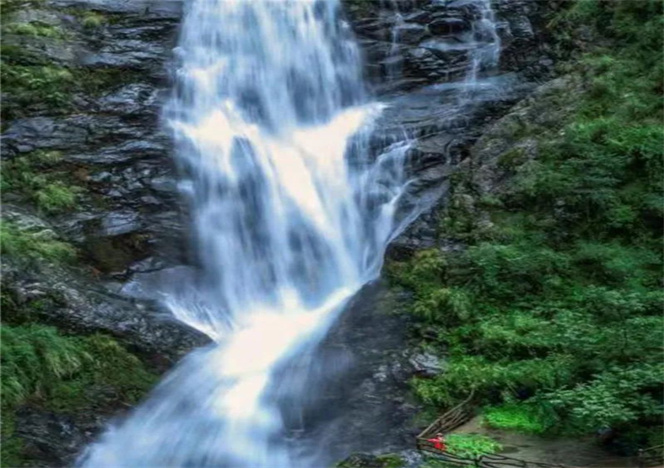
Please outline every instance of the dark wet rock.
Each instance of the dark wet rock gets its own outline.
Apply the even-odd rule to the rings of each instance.
[[[146,83],[131,83],[103,97],[98,101],[99,109],[101,112],[125,115],[131,115],[143,113],[147,111],[156,113],[159,111],[158,102],[158,97],[159,91],[154,87]]]
[[[378,455],[366,453],[355,453],[338,463],[334,468],[392,468],[396,467],[401,468],[424,468],[430,466],[430,459],[426,457],[419,451],[412,449],[410,450],[403,450],[396,452],[386,453]]]
[[[396,27],[393,31],[394,35],[400,43],[413,44],[419,43],[427,34],[427,31],[425,27],[419,24],[413,23],[407,23],[403,25]]]
[[[125,211],[123,212],[111,212],[102,219],[101,228],[99,235],[104,236],[115,236],[137,231],[141,227],[137,213],[129,211]]]
[[[77,423],[74,418],[68,415],[51,413],[37,408],[24,407],[15,414],[16,435],[21,438],[25,456],[32,460],[38,460],[37,464],[32,461],[31,466],[37,467],[68,466],[74,462],[81,447],[90,442],[92,438],[91,434],[97,431],[102,424],[101,420],[97,421],[88,421],[84,424]]]
[[[412,445],[413,438],[421,429],[410,422],[420,407],[408,397],[408,381],[415,373],[402,351],[407,345],[406,331],[409,322],[407,316],[396,313],[408,296],[389,292],[381,283],[365,287],[333,327],[315,354],[316,368],[310,371],[312,391],[304,405],[302,420],[287,422],[293,427],[306,429],[306,447],[329,447],[330,463],[345,458],[354,452],[379,450],[383,451],[398,450]]]
[[[168,95],[170,62],[183,2],[176,0],[50,0],[47,5],[59,7],[58,14],[45,9],[27,9],[19,14],[22,21],[37,21],[69,29],[70,39],[41,46],[32,38],[8,37],[2,39],[40,54],[57,65],[76,67],[97,78],[102,89],[72,95],[72,110],[39,108],[20,119],[6,122],[2,142],[2,158],[11,158],[36,150],[61,150],[65,167],[84,175],[86,191],[77,210],[46,221],[30,213],[6,210],[4,214],[23,227],[60,235],[81,249],[80,264],[73,268],[28,268],[5,260],[3,283],[27,312],[31,303],[49,296],[58,299],[38,312],[38,319],[74,333],[106,332],[144,354],[172,360],[208,341],[204,336],[178,323],[150,299],[155,296],[127,297],[130,286],[156,277],[152,292],[174,271],[190,268],[178,265],[192,261],[186,252],[187,213],[178,196],[176,170],[170,156],[171,142],[160,121],[161,106]],[[379,121],[373,144],[376,153],[389,144],[417,137],[410,149],[408,172],[419,180],[411,185],[411,203],[421,203],[426,212],[390,247],[390,257],[400,258],[436,245],[438,217],[434,204],[446,191],[450,174],[468,164],[470,155],[486,167],[485,184],[498,184],[491,162],[510,149],[510,142],[496,143],[496,139],[477,140],[512,104],[530,90],[518,82],[547,78],[554,65],[542,33],[547,3],[535,0],[500,0],[493,2],[504,48],[495,88],[472,97],[480,106],[473,106],[454,97],[469,66],[469,53],[474,46],[468,38],[469,25],[480,13],[474,1],[415,0],[394,2],[367,2],[348,11],[366,60],[366,70],[374,91],[381,95],[389,106]],[[403,352],[407,347],[404,318],[385,313],[384,293],[363,294],[336,326],[320,351],[326,374],[323,389],[303,417],[319,446],[335,445],[340,458],[355,450],[374,450],[378,439],[383,450],[409,448],[418,429],[408,425],[417,408],[407,397],[407,380],[416,373],[431,375],[439,369],[434,364]],[[102,423],[98,414],[81,421],[28,409],[18,414],[18,431],[47,467],[66,465]],[[77,14],[92,10],[108,19],[93,31],[82,28]],[[326,426],[320,423],[338,409],[343,416]],[[513,118],[538,119],[532,112]],[[289,422],[295,434],[302,422]],[[522,149],[527,155],[534,151],[530,146]]]
[[[435,35],[442,35],[444,36],[459,33],[465,30],[469,29],[469,23],[463,19],[459,18],[438,18],[428,23],[427,27],[430,32]]]
[[[409,362],[413,367],[417,375],[424,377],[435,377],[444,371],[444,365],[437,356],[429,353],[420,353],[414,355],[409,358]]]
[[[422,85],[452,81],[461,78],[469,68],[468,52],[477,46],[475,39],[489,41],[491,37],[480,37],[480,30],[471,35],[471,23],[481,18],[482,11],[477,0],[462,0],[451,2],[427,0],[404,6],[403,2],[381,2],[365,9],[349,10],[352,25],[359,38],[361,47],[367,60],[366,74],[377,94],[388,94],[412,89]],[[543,2],[535,0],[500,0],[492,3],[496,18],[496,27],[502,42],[502,58],[500,66],[502,71],[517,72],[532,80],[548,79],[553,71],[547,62],[551,55],[547,42],[546,16],[556,6],[556,2]],[[400,77],[394,77],[394,62],[399,64]]]
[[[11,256],[4,256],[3,261],[3,289],[17,299],[18,310],[12,313],[36,313],[40,320],[74,332],[85,333],[103,331],[120,338],[134,347],[148,353],[157,353],[175,360],[192,349],[208,342],[207,338],[177,322],[167,313],[151,302],[130,300],[122,297],[108,294],[96,280],[93,273],[56,265],[30,266]],[[55,235],[53,228],[44,220],[14,207],[5,205],[3,209],[3,218],[21,229],[39,232],[40,239]],[[45,297],[55,298],[51,306],[34,310],[30,305],[36,300]]]

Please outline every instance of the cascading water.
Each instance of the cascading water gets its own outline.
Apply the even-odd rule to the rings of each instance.
[[[86,452],[81,463],[88,468],[195,467],[270,468],[316,466],[314,461],[298,459],[285,442],[281,400],[297,401],[305,390],[301,373],[284,371],[291,357],[307,355],[346,303],[365,283],[377,277],[386,245],[417,213],[416,206],[397,216],[397,206],[406,185],[402,168],[408,144],[397,144],[375,158],[369,157],[368,140],[372,120],[380,111],[380,106],[367,101],[363,88],[358,51],[339,15],[337,0],[194,0],[188,5],[177,55],[180,61],[175,95],[165,113],[176,140],[178,158],[187,176],[182,185],[191,203],[202,276],[183,293],[170,292],[163,300],[179,319],[211,336],[215,344],[187,357],[121,426],[112,428]]]
[[[472,30],[471,35],[472,39],[477,45],[470,54],[470,65],[465,80],[467,89],[470,90],[477,86],[477,81],[478,75],[483,68],[495,67],[498,63],[500,55],[501,45],[501,41],[497,31],[494,12],[491,6],[491,0],[480,0],[478,4],[479,12],[479,18],[472,23]]]

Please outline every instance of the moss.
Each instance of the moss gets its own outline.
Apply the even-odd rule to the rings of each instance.
[[[17,325],[24,325],[32,323],[39,319],[45,312],[57,308],[62,307],[65,302],[62,297],[60,291],[48,291],[43,295],[37,297],[25,298],[19,298],[13,287],[11,280],[5,279],[0,295],[2,318],[2,322],[6,324]]]
[[[382,468],[401,468],[405,466],[405,462],[400,456],[391,454],[377,456],[377,460],[382,463]]]
[[[56,263],[68,263],[73,261],[76,257],[76,251],[71,245],[59,240],[53,231],[46,229],[36,230],[34,229],[30,230],[22,229],[14,223],[5,220],[0,227],[0,246],[3,255],[23,262],[40,261],[44,261]]]
[[[3,58],[0,74],[4,94],[8,96],[4,111],[5,118],[12,118],[25,112],[25,107],[44,106],[57,111],[64,111],[71,108],[71,96],[76,87],[73,73],[68,68],[52,65],[19,65],[13,64]]]
[[[96,410],[114,406],[119,402],[125,405],[132,405],[139,401],[144,395],[157,381],[157,375],[148,370],[136,356],[130,353],[115,340],[107,336],[98,334],[81,339],[82,348],[92,357],[92,361],[69,379],[63,379],[53,384],[44,395],[41,403],[44,407],[54,411],[74,412]]]
[[[376,456],[364,454],[354,454],[346,459],[336,464],[334,468],[402,468],[405,464],[404,460],[399,456],[394,454],[388,454]]]
[[[2,325],[1,360],[3,372],[2,387],[2,458],[3,466],[24,466],[27,462],[23,453],[21,439],[14,435],[13,415],[20,405],[29,404],[47,411],[73,414],[91,412],[99,414],[136,403],[157,381],[157,375],[146,368],[142,362],[111,337],[99,334],[84,337],[63,335],[55,328],[42,325],[32,324],[23,326]]]
[[[0,447],[0,466],[10,468],[14,468],[24,466],[23,449],[23,444],[21,438],[14,437],[15,429],[15,415],[13,409],[3,407],[0,422],[0,436],[1,440]]]
[[[72,187],[65,185],[61,180],[48,184],[35,192],[34,197],[37,207],[41,210],[48,213],[57,213],[65,211],[75,206],[77,198],[77,188]]]
[[[5,164],[2,173],[2,187],[3,191],[16,193],[29,200],[42,212],[48,214],[57,214],[72,209],[75,205],[82,190],[80,186],[75,185],[71,177],[71,172],[59,172],[55,170],[62,157],[61,153],[57,151],[36,151],[25,155],[21,156]]]
[[[13,11],[17,10],[21,8],[30,7],[36,7],[40,6],[44,4],[44,0],[0,0],[0,12],[4,15]]]
[[[86,11],[80,15],[80,21],[82,26],[86,29],[90,30],[99,28],[107,23],[108,19],[102,14],[98,12],[92,11]]]
[[[41,37],[53,39],[63,39],[67,36],[63,29],[57,26],[55,26],[38,22],[31,22],[29,23],[15,23],[9,24],[3,27],[3,34],[12,34],[36,37]]]
[[[504,169],[512,169],[521,165],[525,162],[525,152],[524,148],[520,147],[516,147],[500,155],[497,162],[498,166]]]

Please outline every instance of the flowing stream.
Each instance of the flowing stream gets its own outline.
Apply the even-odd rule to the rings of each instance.
[[[338,0],[191,0],[188,5],[176,54],[179,61],[175,91],[165,110],[165,119],[175,138],[177,157],[184,175],[181,186],[190,203],[201,273],[197,280],[164,296],[163,301],[178,319],[210,336],[214,344],[190,354],[124,422],[108,430],[83,456],[80,465],[90,468],[194,467],[263,468],[320,468],[317,460],[304,457],[289,444],[284,420],[295,417],[298,403],[306,394],[308,356],[355,293],[379,274],[386,245],[417,215],[420,207],[411,201],[401,208],[408,184],[403,172],[408,140],[384,149],[380,154],[370,151],[369,136],[382,107],[365,94],[358,51],[347,25],[340,19]]]

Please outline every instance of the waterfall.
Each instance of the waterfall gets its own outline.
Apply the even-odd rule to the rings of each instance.
[[[501,41],[497,31],[494,11],[491,6],[491,0],[479,0],[477,6],[479,10],[478,18],[472,23],[472,30],[471,34],[472,40],[477,46],[471,51],[469,69],[466,76],[465,81],[468,90],[470,91],[477,86],[477,81],[478,75],[483,68],[492,68],[497,65],[500,57],[501,45]]]
[[[190,204],[201,276],[182,291],[168,293],[163,301],[178,319],[209,335],[215,344],[190,354],[122,424],[110,428],[84,455],[80,463],[88,468],[195,467],[269,468],[314,466],[311,461],[298,460],[284,438],[284,399],[297,402],[304,391],[305,371],[284,371],[293,357],[307,356],[348,301],[365,284],[378,276],[386,246],[417,214],[417,208],[397,210],[406,185],[403,169],[408,142],[396,144],[372,156],[368,140],[373,120],[381,113],[381,105],[368,99],[363,87],[358,51],[347,26],[340,18],[338,0],[192,0],[187,7],[176,55],[179,62],[174,96],[165,108],[165,119],[175,139],[177,158],[184,174],[181,187]]]

